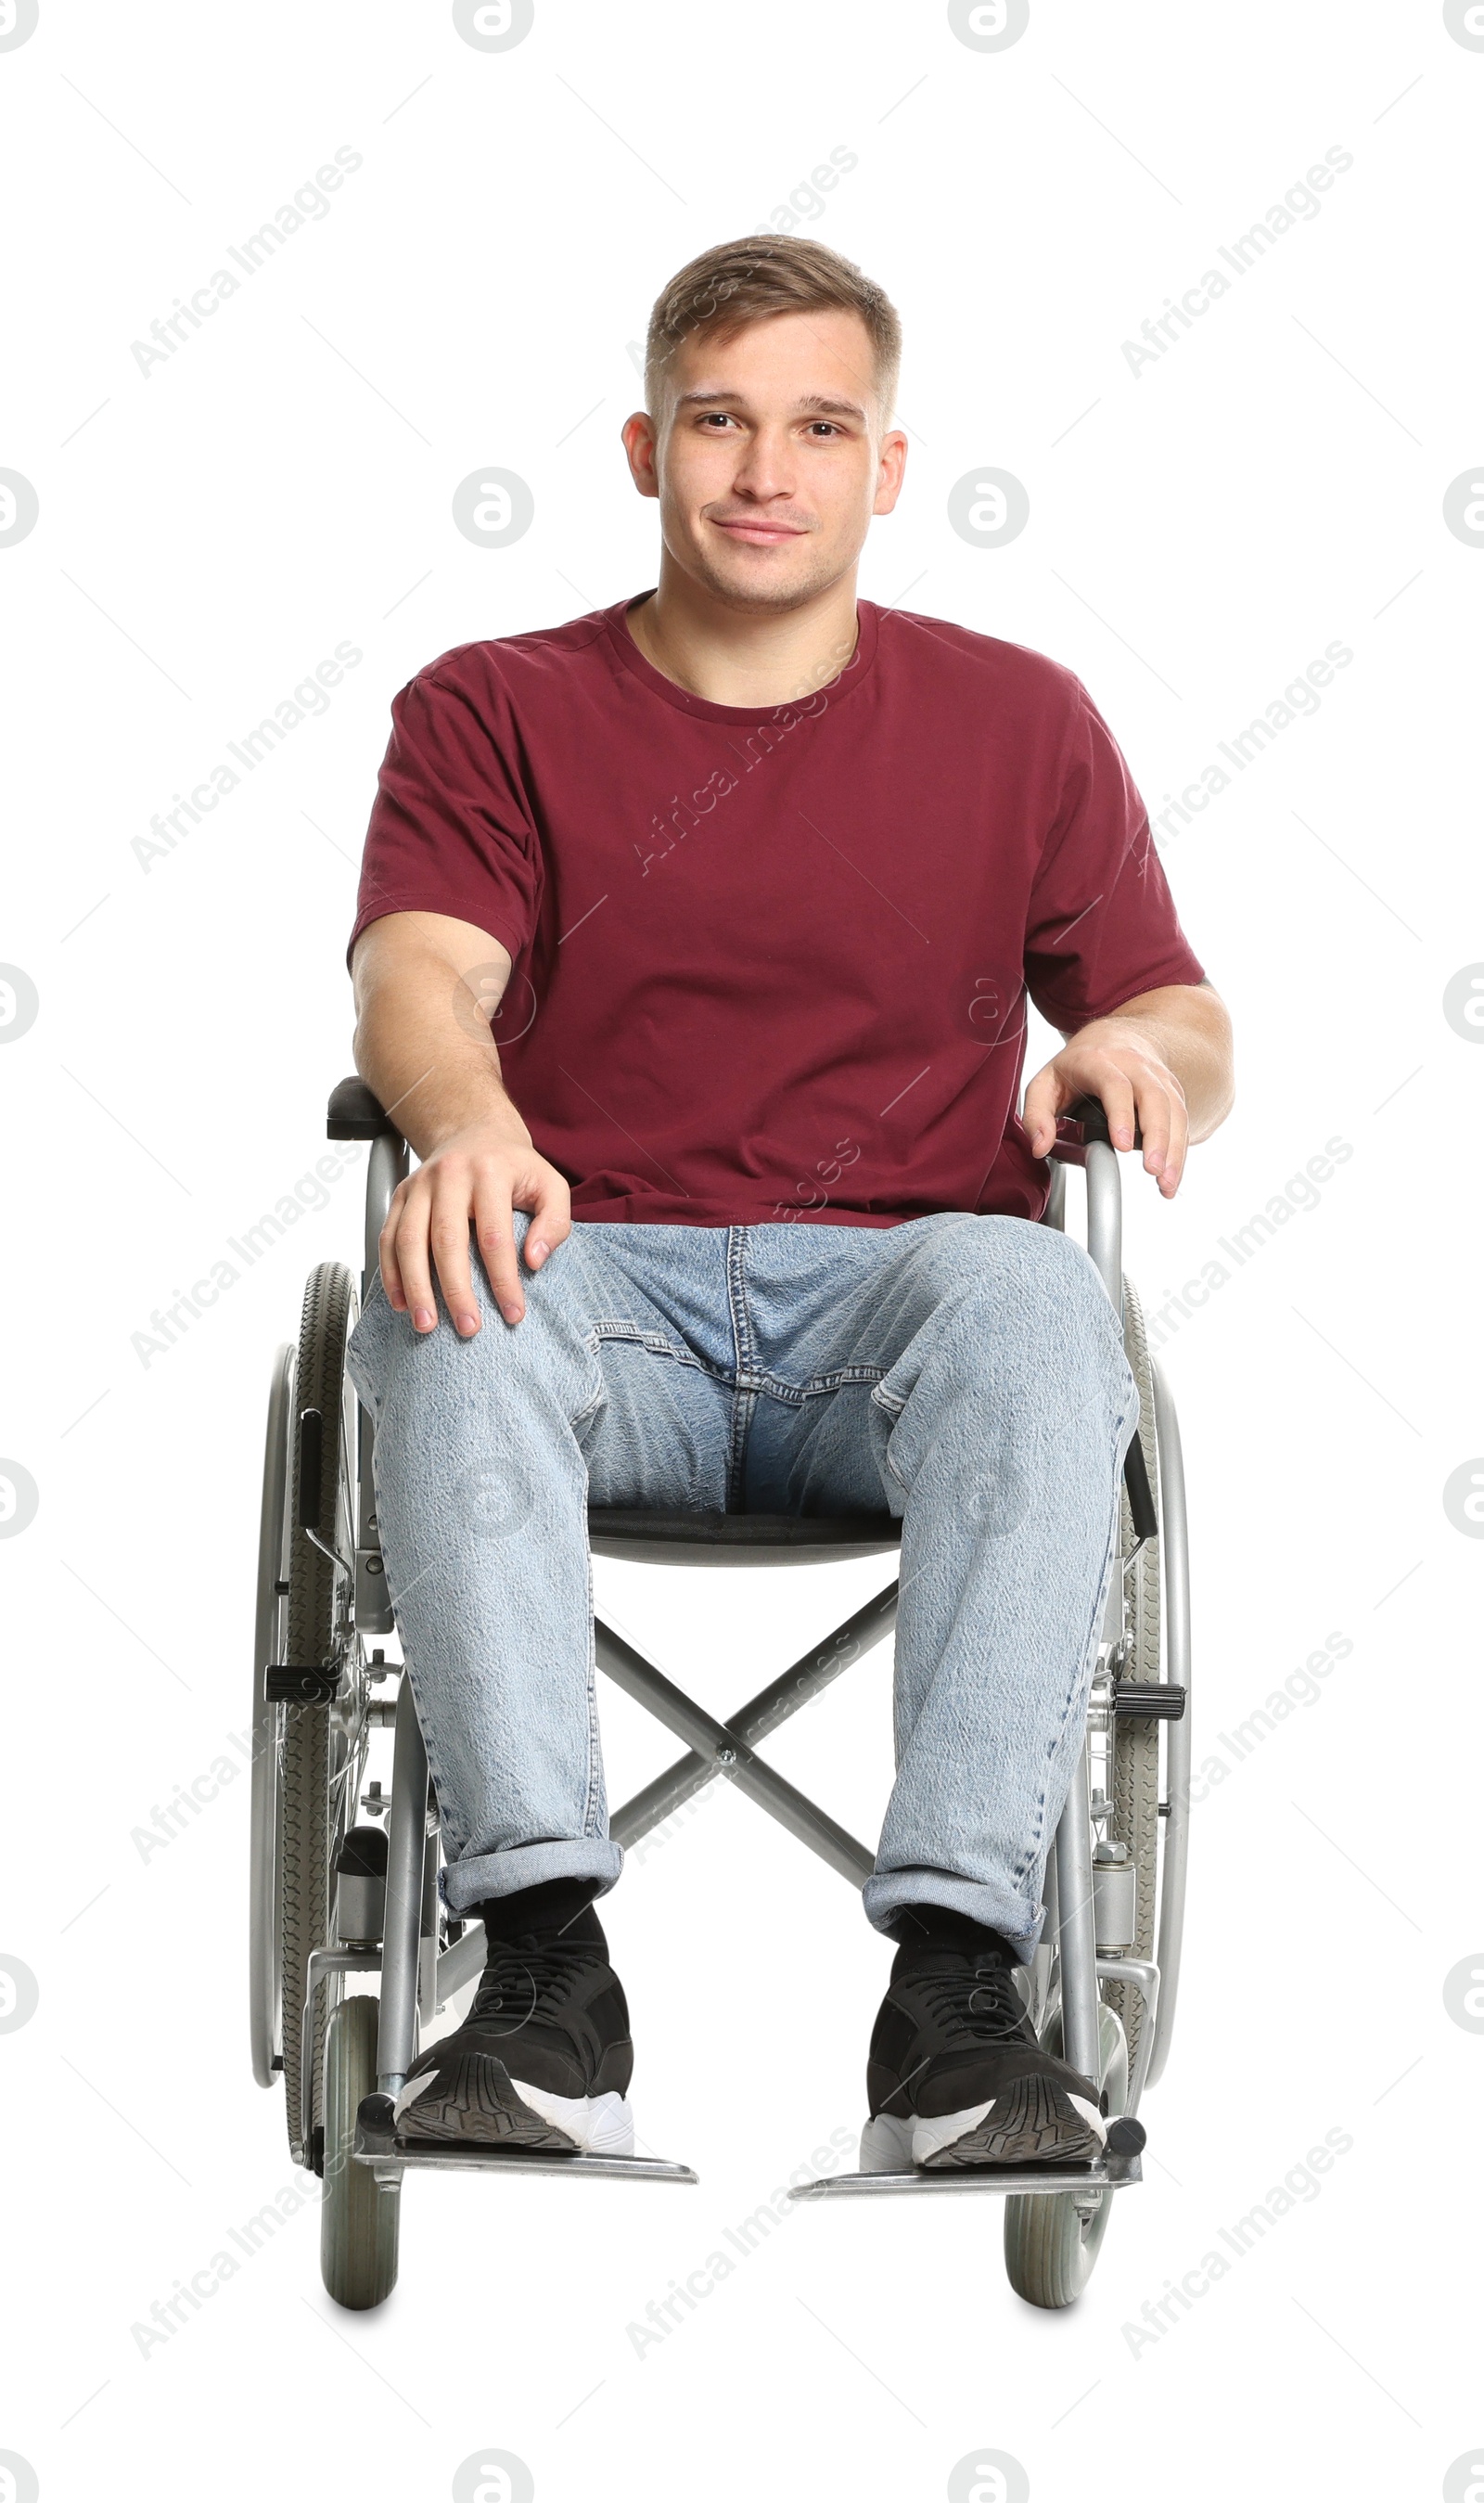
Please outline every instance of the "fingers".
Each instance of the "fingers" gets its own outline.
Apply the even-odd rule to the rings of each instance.
[[[1047,1156],[1056,1139],[1057,1117],[1065,1103],[1073,1100],[1052,1062],[1046,1065],[1032,1080],[1027,1089],[1022,1118],[1028,1132],[1030,1150],[1036,1156]]]
[[[448,1312],[458,1336],[468,1339],[478,1332],[481,1322],[470,1273],[469,1227],[473,1190],[473,1177],[461,1161],[438,1168],[433,1184],[428,1239]],[[436,1326],[435,1308],[426,1325]]]
[[[1082,1095],[1094,1096],[1103,1107],[1112,1146],[1119,1151],[1132,1150],[1138,1130],[1144,1167],[1157,1181],[1164,1197],[1172,1197],[1180,1184],[1190,1142],[1189,1119],[1182,1089],[1169,1068],[1141,1049],[1100,1047],[1080,1038],[1037,1074],[1027,1088],[1022,1116],[1032,1154],[1048,1156],[1055,1145],[1058,1115]]]
[[[1144,1169],[1157,1179],[1163,1195],[1171,1198],[1179,1185],[1189,1143],[1188,1112],[1178,1087],[1159,1073],[1146,1071],[1135,1084],[1139,1126],[1142,1134]]]
[[[533,1270],[538,1269],[571,1231],[570,1190],[563,1179],[553,1168],[543,1167],[537,1179],[533,1194],[528,1202],[520,1203],[530,1207],[531,1221],[523,1247],[526,1265]]]
[[[434,1271],[454,1326],[461,1337],[472,1337],[482,1325],[470,1273],[468,1234],[472,1183],[466,1159],[425,1166],[396,1188],[378,1245],[384,1286],[392,1309],[408,1314],[418,1334],[429,1334],[439,1324]]]
[[[385,1292],[392,1309],[403,1313],[409,1308],[405,1283],[397,1256],[397,1242],[401,1214],[409,1192],[409,1183],[403,1180],[393,1193],[378,1243],[379,1264]]]
[[[428,1260],[427,1220],[428,1192],[421,1173],[397,1185],[380,1242],[384,1283],[393,1309],[410,1314],[415,1329],[424,1332],[436,1326],[436,1304]]]
[[[1111,1143],[1115,1149],[1127,1150],[1132,1148],[1136,1118],[1134,1090],[1130,1079],[1116,1064],[1109,1062],[1097,1079],[1093,1090],[1101,1102],[1107,1119]]]
[[[488,1165],[477,1173],[474,1189],[474,1212],[479,1251],[496,1302],[505,1320],[513,1325],[522,1320],[525,1311],[514,1238],[511,1182],[508,1176]]]

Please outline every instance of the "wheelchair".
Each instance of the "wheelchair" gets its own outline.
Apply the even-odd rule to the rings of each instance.
[[[484,1928],[449,1915],[439,1898],[440,1824],[410,1681],[385,1649],[396,1630],[378,1536],[371,1423],[346,1375],[346,1349],[409,1149],[366,1084],[353,1077],[330,1095],[327,1137],[368,1144],[363,1273],[325,1262],[309,1277],[297,1344],[277,1351],[268,1405],[253,1655],[250,1980],[253,2074],[261,2087],[282,2081],[292,2160],[322,2178],[320,2273],[331,2299],[351,2311],[378,2307],[396,2282],[401,2184],[418,2168],[581,2174],[694,2183],[693,2170],[662,2159],[396,2143],[391,2105],[437,2015],[484,1969]],[[1191,1750],[1189,1564],[1178,1421],[1122,1266],[1120,1172],[1100,1106],[1085,1100],[1059,1123],[1045,1224],[1064,1228],[1067,1165],[1086,1171],[1087,1249],[1121,1317],[1142,1413],[1125,1463],[1120,1544],[1091,1686],[1086,1734],[1046,1867],[1042,1941],[1017,1980],[1039,2039],[1093,2081],[1110,2124],[1101,2159],[1061,2171],[1015,2167],[822,2176],[790,2193],[809,2203],[854,2196],[973,2194],[1003,2197],[1005,2269],[1016,2294],[1042,2310],[1069,2306],[1089,2281],[1117,2193],[1140,2180],[1141,2099],[1165,2067],[1176,2002],[1186,1884]],[[609,1819],[613,1837],[631,1847],[713,1779],[725,1778],[859,1888],[872,1871],[873,1853],[766,1762],[758,1743],[893,1631],[895,1582],[721,1722],[598,1620],[598,1665],[667,1729],[685,1752]],[[826,1518],[589,1509],[592,1552],[663,1562],[763,1565],[892,1552],[902,1526],[888,1513]],[[368,1777],[389,1737],[391,1770]]]

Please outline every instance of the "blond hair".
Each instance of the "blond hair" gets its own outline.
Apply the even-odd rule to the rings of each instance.
[[[685,265],[664,287],[653,306],[646,342],[645,378],[646,407],[657,417],[668,366],[681,343],[700,328],[710,328],[718,339],[728,339],[750,324],[786,313],[841,308],[860,317],[872,344],[875,383],[883,423],[889,422],[894,403],[901,358],[901,324],[895,309],[882,289],[845,257],[811,239],[767,232],[713,247]]]

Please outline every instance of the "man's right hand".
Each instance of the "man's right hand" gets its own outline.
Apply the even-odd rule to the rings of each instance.
[[[523,1250],[527,1268],[537,1270],[571,1231],[569,1184],[529,1143],[513,1142],[507,1131],[480,1124],[456,1132],[442,1142],[394,1192],[379,1245],[382,1280],[394,1310],[410,1313],[415,1330],[426,1334],[438,1325],[433,1271],[456,1332],[467,1339],[482,1327],[470,1266],[470,1222],[499,1309],[508,1323],[519,1323],[525,1310],[512,1212],[528,1211],[531,1220]]]

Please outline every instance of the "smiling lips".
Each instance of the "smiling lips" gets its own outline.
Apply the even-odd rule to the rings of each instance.
[[[794,526],[770,524],[741,518],[717,521],[715,525],[736,538],[753,544],[765,545],[776,544],[793,536],[807,534],[802,529]]]

